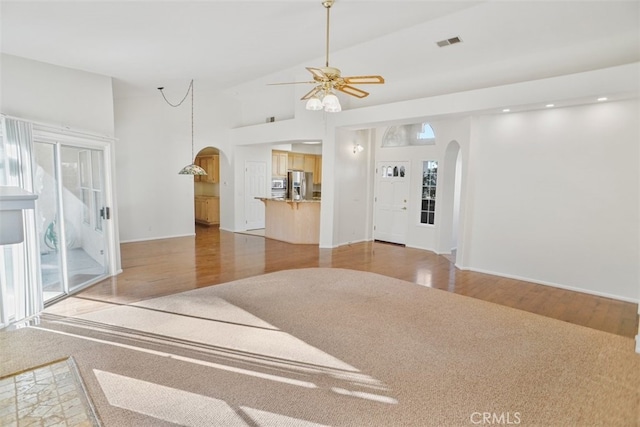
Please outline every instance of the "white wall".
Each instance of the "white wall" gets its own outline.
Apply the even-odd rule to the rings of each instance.
[[[314,121],[306,118],[300,119],[294,119],[278,122],[268,123],[243,127],[239,127],[231,130],[231,141],[234,146],[243,145],[250,145],[267,143],[276,144],[283,144],[313,140],[321,140],[325,134],[326,127],[320,114]]]
[[[190,107],[172,109],[162,99],[136,98],[116,99],[116,133],[119,139],[117,159],[120,236],[123,242],[194,234],[193,214],[194,202],[193,176],[178,175],[178,171],[190,161],[191,152],[190,129]]]
[[[157,96],[121,98],[115,100],[116,134],[118,140],[117,163],[120,228],[121,241],[147,240],[180,236],[194,235],[194,185],[192,176],[177,174],[180,169],[191,162],[191,105],[189,100],[179,107],[170,107],[158,92]],[[194,110],[194,154],[206,147],[214,147],[220,149],[220,178],[221,228],[229,227],[234,215],[232,198],[235,181],[228,175],[233,172],[233,150],[229,144],[229,127],[235,124],[236,104],[219,94],[199,92],[195,81]],[[164,89],[167,97],[173,103],[181,99],[188,87],[188,81],[183,86]]]
[[[472,195],[472,228],[468,241],[468,268],[629,300],[636,300],[639,280],[638,268],[640,224],[638,143],[640,139],[638,99],[513,114],[482,116],[474,120],[470,154],[473,165],[472,179],[475,183]]]
[[[371,209],[373,193],[373,182],[375,175],[373,168],[374,153],[370,135],[375,133],[375,130],[365,130],[351,131],[339,129],[337,133],[337,140],[335,166],[333,174],[338,184],[335,189],[334,242],[336,246],[363,241],[372,240],[372,213]],[[355,144],[363,145],[364,151],[354,153],[353,148]]]
[[[456,190],[460,196],[462,175],[461,173],[462,163],[456,160],[461,160],[461,146],[455,139],[447,143],[443,157],[443,161],[439,164],[438,173],[439,194],[437,196],[436,217],[438,232],[438,239],[436,252],[449,254],[453,248],[457,246],[457,237],[460,217],[459,216],[460,200],[456,198]]]
[[[1,111],[5,114],[29,120],[54,125],[66,126],[79,130],[89,131],[96,134],[112,137],[114,133],[114,123],[112,81],[110,77],[57,66],[10,55],[2,54],[0,58],[1,80]]]
[[[459,238],[460,205],[461,199],[462,162],[462,155],[459,151],[456,159],[454,183],[454,199],[452,217],[453,223],[452,223],[451,246],[452,250],[457,249]]]
[[[233,157],[235,153],[234,147],[228,147],[226,152],[220,152],[220,183],[219,187],[220,207],[220,228],[224,230],[232,230],[236,218],[234,194],[235,194],[235,181],[233,178],[235,171],[235,166],[233,163]]]

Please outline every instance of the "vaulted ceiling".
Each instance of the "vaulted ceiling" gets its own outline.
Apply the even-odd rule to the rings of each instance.
[[[398,0],[390,1],[337,0],[331,10],[330,64],[341,69],[344,75],[382,74],[388,83],[370,92],[378,94],[378,101],[427,96],[637,62],[640,58],[640,1],[532,1],[518,0],[504,1]],[[1,49],[4,53],[114,77],[118,97],[149,92],[171,81],[198,79],[199,85],[215,90],[226,90],[252,82],[263,85],[268,81],[308,80],[304,66],[324,66],[325,42],[325,11],[320,0],[260,1],[11,1],[1,0]],[[462,43],[438,48],[436,41],[456,36],[462,38]]]

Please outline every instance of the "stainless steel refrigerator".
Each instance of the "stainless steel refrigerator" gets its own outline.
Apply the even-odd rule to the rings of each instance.
[[[300,170],[289,170],[287,177],[287,199],[296,200],[313,200],[313,173]]]

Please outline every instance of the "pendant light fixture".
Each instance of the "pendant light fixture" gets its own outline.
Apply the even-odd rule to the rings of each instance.
[[[159,87],[158,89],[161,93],[165,101],[172,107],[179,107],[185,100],[191,92],[191,155],[192,163],[182,168],[177,174],[190,175],[207,175],[206,171],[201,167],[195,164],[194,149],[194,104],[193,100],[194,94],[193,78],[190,82],[187,92],[183,98],[179,103],[175,104],[168,101],[163,91],[164,87]]]

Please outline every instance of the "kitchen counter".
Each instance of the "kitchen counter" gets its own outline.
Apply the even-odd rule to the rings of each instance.
[[[321,200],[319,198],[309,199],[297,200],[282,198],[275,197],[267,198],[257,197],[256,199],[262,200],[263,201],[267,200],[280,202],[295,203],[320,203]]]
[[[278,198],[257,198],[265,203],[265,237],[290,243],[299,244],[319,244],[320,200],[297,200]]]

